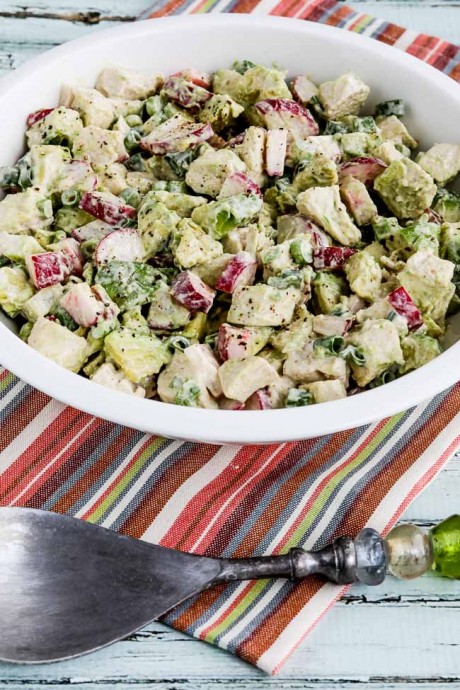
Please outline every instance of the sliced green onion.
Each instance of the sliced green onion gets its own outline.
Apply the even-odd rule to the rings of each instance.
[[[313,403],[313,397],[310,391],[294,388],[289,388],[285,402],[285,408],[294,407],[298,407],[305,406],[309,405]]]
[[[143,124],[142,118],[138,115],[136,114],[132,114],[125,117],[125,120],[129,127],[133,128],[136,127],[142,126]]]
[[[366,362],[366,357],[362,349],[350,344],[340,351],[339,356],[345,359],[349,359],[357,366],[365,366]]]
[[[169,386],[175,390],[176,390],[175,401],[176,404],[184,406],[191,406],[196,407],[198,403],[198,399],[200,394],[200,388],[192,379],[183,379],[179,376],[174,376]]]
[[[137,148],[142,138],[141,133],[135,129],[131,129],[126,135],[124,139],[124,144],[127,151],[129,152]]]
[[[313,341],[313,346],[315,350],[319,350],[324,351],[329,355],[338,356],[343,348],[345,343],[344,337],[337,335],[320,338]]]
[[[0,169],[0,189],[7,189],[17,187],[19,184],[19,171],[17,166],[2,166]]]
[[[77,206],[81,198],[81,193],[77,190],[72,188],[62,192],[61,197],[61,202],[63,206],[72,207]]]
[[[124,162],[125,167],[130,171],[139,172],[146,172],[145,160],[140,152],[135,154],[129,157],[129,159]]]
[[[137,209],[141,202],[141,198],[138,190],[132,187],[127,187],[120,193],[120,197],[129,205]]]
[[[311,244],[306,238],[300,237],[296,237],[290,246],[290,252],[291,256],[295,262],[301,266],[303,266],[312,262],[312,249]]]
[[[45,199],[45,200],[37,202],[37,207],[40,213],[46,218],[52,218],[53,216],[53,210],[52,201],[49,199]]]
[[[165,343],[168,348],[172,350],[184,351],[185,349],[191,345],[191,341],[185,336],[178,335],[176,336],[172,336],[167,339]]]
[[[248,70],[256,66],[252,61],[248,60],[243,60],[241,61],[235,61],[232,66],[232,69],[238,72],[239,74],[243,74]]]
[[[342,122],[330,120],[327,123],[324,129],[324,135],[344,134],[349,132],[349,128]]]
[[[216,344],[218,336],[218,332],[214,332],[207,335],[204,339],[204,343],[209,345],[209,346],[213,348]]]
[[[19,336],[23,341],[27,342],[28,339],[32,330],[34,324],[30,322],[26,322],[21,328],[19,332]]]
[[[296,270],[285,270],[278,276],[272,276],[268,278],[267,283],[270,286],[280,289],[286,289],[290,287],[293,287],[301,289],[304,284],[304,279],[302,271]]]
[[[369,388],[379,387],[394,380],[398,377],[398,367],[391,367],[383,372],[380,376],[376,377],[373,381],[369,383]]]
[[[30,158],[28,153],[19,160],[17,164],[18,174],[18,185],[23,191],[29,187],[33,185],[33,176]]]
[[[147,98],[144,104],[145,108],[146,114],[150,117],[162,111],[164,106],[164,100],[159,96],[152,96]]]

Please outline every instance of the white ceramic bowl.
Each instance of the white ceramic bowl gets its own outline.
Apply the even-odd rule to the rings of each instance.
[[[60,86],[66,82],[92,85],[98,72],[108,64],[169,73],[188,66],[208,70],[229,66],[234,60],[246,58],[261,64],[276,63],[288,69],[290,74],[309,73],[317,82],[332,78],[348,70],[356,71],[371,87],[370,106],[389,98],[404,97],[409,107],[407,120],[410,129],[425,147],[438,141],[458,142],[458,124],[460,120],[460,87],[447,77],[413,57],[376,41],[345,31],[304,21],[269,17],[234,15],[207,15],[150,20],[109,30],[60,46],[33,60],[0,82],[0,165],[11,164],[23,153],[25,118],[30,111],[54,105],[58,101]],[[22,379],[55,398],[94,415],[141,430],[172,437],[214,443],[266,443],[307,438],[358,426],[411,407],[455,383],[460,377],[460,343],[456,343],[431,363],[385,386],[345,399],[304,408],[240,413],[189,408],[136,398],[112,391],[63,369],[31,349],[15,335],[13,322],[0,316],[0,362]]]

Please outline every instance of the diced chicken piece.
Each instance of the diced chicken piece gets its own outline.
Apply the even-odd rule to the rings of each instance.
[[[344,359],[340,357],[330,356],[315,356],[313,344],[309,344],[302,350],[297,350],[289,352],[283,368],[284,375],[288,377],[296,383],[309,383],[329,379],[339,379],[344,385],[348,385],[348,368]]]
[[[62,326],[57,322],[51,321],[44,317],[39,317],[35,323],[29,336],[28,345],[39,352],[46,357],[65,368],[76,373],[80,370],[90,352],[89,347],[85,339]]]
[[[216,289],[232,294],[237,288],[253,284],[255,278],[257,267],[257,262],[253,255],[247,252],[240,252],[232,256],[227,264],[216,284]]]
[[[379,119],[378,123],[380,134],[384,140],[390,140],[397,144],[401,144],[410,148],[416,148],[418,144],[416,140],[411,136],[403,122],[395,115],[392,115],[383,119]]]
[[[354,254],[356,250],[343,247],[316,247],[313,251],[313,267],[318,270],[327,269],[335,270],[343,268],[343,267],[350,257]]]
[[[361,298],[369,301],[373,301],[377,299],[380,293],[380,287],[382,280],[382,272],[379,263],[369,252],[361,251],[354,254],[345,264],[344,270],[352,290]]]
[[[135,99],[143,100],[156,93],[163,82],[163,77],[158,74],[149,74],[137,71],[114,67],[109,67],[102,70],[98,75],[95,86],[101,93],[110,98]]]
[[[374,217],[378,215],[378,211],[363,182],[350,176],[347,176],[341,179],[340,188],[340,193],[343,200],[358,226],[370,224]]]
[[[370,91],[369,87],[356,75],[352,73],[345,73],[335,80],[322,83],[319,87],[318,97],[327,118],[333,120],[339,120],[348,115],[358,114],[365,102]]]
[[[216,399],[222,395],[222,388],[218,374],[219,365],[208,345],[197,344],[187,348],[182,352],[176,351],[171,362],[159,375],[157,385],[158,394],[162,401],[188,406],[194,406],[208,408],[219,408]]]
[[[341,180],[346,177],[350,176],[360,181],[367,186],[371,185],[375,179],[377,177],[389,166],[380,159],[373,157],[358,157],[344,163],[340,166],[339,173],[339,179]]]
[[[94,382],[116,391],[127,393],[140,398],[145,398],[145,389],[129,381],[121,372],[116,369],[112,363],[103,363],[94,373],[90,378]]]
[[[418,251],[408,259],[405,267],[398,275],[399,281],[409,294],[424,316],[428,316],[435,321],[442,321],[445,316],[449,303],[455,291],[455,287],[452,281],[455,266],[452,262],[441,259],[429,251]]]
[[[235,172],[228,175],[225,179],[220,191],[218,198],[221,199],[226,198],[240,194],[254,194],[258,196],[262,196],[262,192],[259,186],[243,172]]]
[[[306,75],[299,75],[292,80],[291,89],[295,99],[305,106],[310,102],[313,97],[318,95],[318,88]]]
[[[212,97],[212,93],[206,89],[181,76],[170,76],[165,82],[162,88],[162,95],[171,100],[177,103],[181,106],[186,109],[199,107],[203,105]]]
[[[315,403],[321,403],[341,399],[347,397],[347,391],[342,381],[338,380],[329,380],[327,381],[319,381],[303,386],[302,388],[309,391],[312,395]]]
[[[345,317],[324,314],[320,314],[313,317],[313,330],[318,334],[324,336],[345,335],[352,325],[352,320]]]
[[[405,337],[408,333],[408,327],[407,320],[396,312],[390,303],[385,297],[376,301],[366,308],[364,301],[356,314],[356,319],[357,323],[362,323],[367,320],[389,319],[395,327],[400,337]]]
[[[246,167],[243,161],[232,150],[224,149],[217,151],[210,148],[205,153],[194,160],[190,165],[185,177],[187,184],[198,194],[204,194],[215,197],[221,192],[225,180],[233,174],[241,174],[245,172]]]
[[[225,397],[244,402],[256,391],[275,382],[278,376],[276,372],[273,368],[266,360],[261,357],[255,356],[250,356],[246,358],[238,360],[228,360],[221,365],[219,369],[219,377]]]
[[[267,133],[265,157],[265,165],[267,174],[272,177],[278,177],[283,175],[287,148],[287,130],[279,129],[270,129]]]
[[[248,356],[257,354],[267,343],[271,333],[272,329],[268,328],[242,328],[225,323],[220,326],[217,339],[216,348],[219,358],[223,361],[230,359],[242,359]]]
[[[36,231],[49,227],[53,222],[53,210],[50,202],[48,209],[45,205],[46,200],[42,193],[32,188],[28,188],[25,192],[21,192],[12,194],[7,194],[0,202],[0,227],[2,231],[15,235],[30,234],[31,231]]]
[[[119,313],[119,309],[101,285],[95,285],[91,287],[86,283],[78,283],[71,286],[60,300],[60,306],[66,310],[77,324],[85,328],[93,326],[103,320],[111,320]]]
[[[62,252],[68,265],[69,271],[71,275],[81,275],[83,268],[83,257],[78,242],[73,238],[67,238],[49,246],[50,248],[56,251]]]
[[[183,152],[194,146],[207,140],[212,137],[214,133],[212,127],[208,124],[196,123],[190,122],[179,114],[176,114],[165,122],[152,129],[150,133],[140,141],[140,145],[143,149],[155,155],[160,155],[168,153],[172,153]]]
[[[113,260],[133,262],[134,261],[141,261],[144,256],[144,248],[140,237],[137,230],[131,228],[127,229],[120,229],[114,230],[103,237],[97,246],[95,252],[95,263],[99,266]]]
[[[208,264],[218,257],[222,255],[223,250],[222,245],[219,241],[215,240],[202,230],[201,227],[189,219],[183,219],[178,225],[178,230],[180,239],[175,250],[175,259],[177,264],[184,268],[189,268],[206,263]]]
[[[366,320],[360,328],[353,331],[347,339],[350,344],[360,348],[365,361],[364,366],[360,366],[351,361],[350,365],[352,369],[354,378],[360,387],[364,387],[394,364],[402,366],[404,360],[398,332],[392,322],[386,319],[379,319],[375,320]]]
[[[291,214],[277,217],[277,229],[278,233],[277,238],[278,243],[282,243],[287,240],[304,235],[311,237],[311,243],[313,247],[325,247],[329,245],[331,239],[321,229],[310,220],[299,214]]]
[[[75,137],[73,144],[73,153],[75,157],[82,159],[90,163],[97,172],[106,166],[126,160],[128,156],[124,143],[124,136],[122,132],[114,130],[108,130],[93,126],[89,126],[81,129]]]
[[[418,164],[439,184],[443,185],[453,179],[460,171],[460,144],[454,144],[440,143],[433,146],[426,152],[419,155],[417,159]]]
[[[136,217],[136,209],[124,203],[123,200],[107,192],[86,192],[80,201],[79,207],[83,210],[96,218],[105,222],[113,226],[118,224],[124,220]]]
[[[171,286],[172,293],[177,301],[192,312],[198,311],[208,313],[212,306],[216,292],[210,288],[195,274],[190,271],[184,271],[175,278]]]
[[[335,185],[328,187],[313,187],[299,194],[297,201],[297,207],[300,212],[324,228],[328,234],[343,245],[352,245],[358,243],[361,238],[360,230],[356,227],[349,216],[345,207],[340,198],[339,185]]]
[[[319,134],[319,128],[317,123],[309,111],[295,101],[287,99],[278,98],[262,100],[255,104],[255,108],[267,129],[287,129],[293,139],[304,139],[309,136]]]
[[[238,288],[233,294],[232,302],[227,319],[231,323],[247,326],[281,326],[291,322],[296,305],[300,298],[300,291],[294,288],[280,289],[263,284]]]
[[[174,299],[169,286],[165,283],[161,283],[155,290],[154,300],[151,302],[147,319],[150,328],[160,330],[172,330],[184,327],[190,320],[190,311],[185,307]]]

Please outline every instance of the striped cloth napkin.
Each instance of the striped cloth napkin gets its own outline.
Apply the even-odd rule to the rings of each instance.
[[[284,552],[295,545],[318,549],[341,533],[355,534],[368,523],[385,534],[417,495],[428,485],[460,445],[460,384],[413,409],[368,426],[302,442],[267,446],[224,447],[178,442],[148,435],[95,418],[55,401],[20,381],[8,371],[0,369],[0,504],[41,508],[69,514],[161,545],[212,556],[236,557]],[[179,606],[163,619],[168,625],[230,651],[270,673],[275,672],[344,590],[314,578],[295,584],[285,580],[238,583],[215,588]],[[364,34],[406,50],[460,80],[460,49],[437,38],[416,34],[329,0],[160,0],[147,16],[194,12],[223,11],[281,14],[331,24]]]

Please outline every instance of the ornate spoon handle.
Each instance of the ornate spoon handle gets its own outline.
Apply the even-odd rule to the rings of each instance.
[[[306,551],[296,547],[284,555],[234,559],[221,559],[222,569],[215,582],[223,582],[274,577],[288,577],[294,580],[302,579],[310,575],[319,575],[338,584],[347,584],[358,582],[369,585],[382,584],[388,572],[400,579],[411,579],[421,576],[431,568],[447,578],[460,579],[460,516],[452,516],[429,531],[425,531],[413,524],[406,524],[395,527],[384,539],[372,528],[365,528],[354,538],[343,536],[319,551]]]

